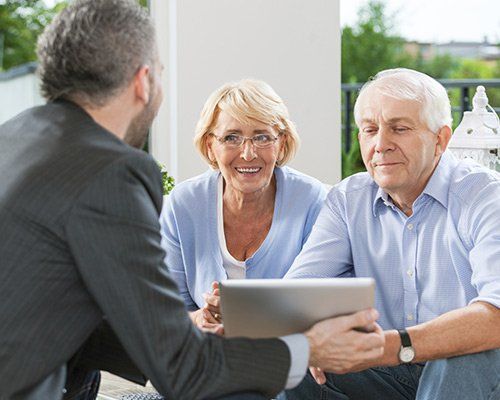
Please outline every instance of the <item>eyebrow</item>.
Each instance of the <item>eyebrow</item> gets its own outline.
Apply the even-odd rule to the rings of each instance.
[[[268,134],[270,133],[269,130],[265,129],[257,129],[253,130],[254,135],[255,134]],[[231,133],[235,133],[242,134],[242,130],[238,129],[227,129],[223,132],[226,134]]]
[[[392,124],[392,123],[403,122],[407,122],[413,124],[415,124],[415,120],[414,122],[411,118],[403,117],[396,117],[388,120],[387,123]],[[372,123],[376,124],[377,123],[375,120],[366,118],[361,120],[361,123]]]
[[[388,120],[388,123],[406,122],[413,124],[415,123],[411,118],[403,117],[396,117]]]

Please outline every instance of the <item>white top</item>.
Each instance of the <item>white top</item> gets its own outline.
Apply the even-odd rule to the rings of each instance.
[[[224,232],[223,211],[223,179],[221,174],[218,178],[217,201],[217,211],[218,233],[219,242],[222,256],[223,267],[226,271],[228,279],[246,279],[246,265],[245,261],[240,261],[234,258],[228,251]]]

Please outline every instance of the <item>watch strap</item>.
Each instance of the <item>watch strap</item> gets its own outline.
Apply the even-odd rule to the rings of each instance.
[[[402,347],[409,347],[412,345],[410,337],[406,329],[401,329],[403,330],[398,330],[401,340],[401,343]]]

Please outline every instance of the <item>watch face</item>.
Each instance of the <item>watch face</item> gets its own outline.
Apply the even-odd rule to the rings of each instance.
[[[412,361],[415,355],[414,349],[411,347],[404,347],[400,349],[399,356],[400,360],[404,363],[408,363]]]

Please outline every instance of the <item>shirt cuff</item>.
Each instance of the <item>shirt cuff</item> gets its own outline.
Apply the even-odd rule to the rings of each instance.
[[[309,344],[307,338],[302,334],[295,334],[281,337],[279,338],[284,341],[288,348],[290,353],[290,368],[286,384],[285,389],[292,389],[300,383],[305,376],[307,370],[309,359]]]

